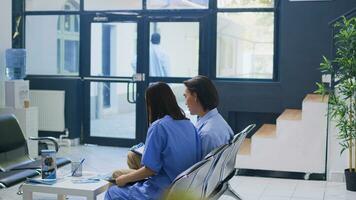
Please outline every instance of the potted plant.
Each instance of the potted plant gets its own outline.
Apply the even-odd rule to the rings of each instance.
[[[356,191],[356,17],[349,19],[343,17],[341,21],[337,22],[334,26],[336,33],[334,37],[335,40],[336,54],[334,59],[330,60],[323,56],[323,61],[320,65],[320,69],[322,73],[333,77],[332,83],[328,85],[321,83],[317,83],[318,89],[316,93],[324,95],[329,95],[329,113],[330,119],[334,120],[338,130],[337,137],[342,148],[341,152],[342,154],[345,150],[349,152],[348,162],[348,169],[345,169],[346,184],[347,190]]]

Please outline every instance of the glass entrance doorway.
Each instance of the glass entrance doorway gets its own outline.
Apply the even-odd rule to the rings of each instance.
[[[162,81],[170,85],[176,96],[179,104],[189,118],[194,122],[196,118],[190,115],[184,101],[184,88],[183,81],[197,75],[203,71],[200,66],[205,62],[200,59],[202,48],[200,39],[203,33],[201,23],[202,18],[177,18],[173,17],[161,18],[111,14],[87,16],[84,20],[84,25],[88,32],[84,37],[86,40],[82,46],[83,59],[82,66],[84,66],[83,77],[85,87],[84,96],[85,101],[84,132],[84,142],[104,145],[129,146],[145,140],[147,127],[144,93],[146,88],[153,82]]]
[[[140,125],[137,121],[137,114],[139,109],[141,114],[143,112],[142,108],[138,108],[138,102],[143,102],[142,95],[139,94],[140,88],[144,86],[138,82],[143,80],[137,79],[137,59],[139,19],[134,16],[106,15],[102,16],[87,16],[87,20],[84,24],[90,33],[85,37],[88,43],[84,50],[87,55],[84,62],[89,66],[84,72],[84,83],[85,87],[84,98],[86,100],[85,109],[84,138],[85,142],[107,145],[111,145],[130,146],[142,139],[139,134]]]

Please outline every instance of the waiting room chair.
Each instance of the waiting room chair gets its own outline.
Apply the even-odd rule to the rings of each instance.
[[[217,162],[221,154],[229,145],[222,145],[211,152],[204,157],[204,159],[189,168],[183,172],[179,175],[177,177],[173,182],[165,199],[169,200],[173,196],[180,193],[191,193],[195,198],[200,199],[205,199],[205,192],[204,190],[208,175],[211,170],[213,165]]]
[[[236,199],[241,199],[237,193],[230,187],[229,181],[236,173],[235,163],[237,154],[248,133],[252,131],[256,125],[252,124],[247,126],[244,130],[234,136],[234,137],[227,148],[225,148],[216,164],[212,168],[207,178],[207,183],[204,189],[205,193],[204,195],[209,199],[218,199],[222,194],[228,195]]]
[[[0,180],[0,188],[5,187],[9,187],[20,182],[24,180],[28,177],[32,177],[40,174],[41,164],[41,160],[34,160],[29,157],[28,149],[27,144],[21,129],[15,116],[13,115],[0,115]],[[42,137],[38,138],[30,138],[36,140],[44,140],[51,141],[54,143],[56,151],[58,151],[58,145],[55,139],[50,137]],[[57,158],[56,161],[58,167],[62,166],[66,164],[70,163],[70,160],[63,158]]]
[[[203,192],[205,178],[209,171],[211,167],[211,165],[214,161],[214,157],[211,157],[207,158],[200,161],[189,168],[176,177],[168,191],[166,196],[164,199],[168,200],[180,193],[188,193],[193,194],[195,198],[200,199],[204,198],[203,197],[204,191]]]

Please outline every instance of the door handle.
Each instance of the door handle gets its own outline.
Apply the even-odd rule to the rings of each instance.
[[[135,82],[141,82],[145,81],[145,73],[136,73],[132,75],[132,80]]]
[[[135,84],[137,84],[133,81],[129,81],[131,82],[127,82],[127,101],[132,104],[135,104],[136,102],[136,95]],[[132,85],[132,92],[130,92],[130,85]]]

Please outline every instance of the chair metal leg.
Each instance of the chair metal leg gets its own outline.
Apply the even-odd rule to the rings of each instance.
[[[233,189],[229,183],[228,181],[227,183],[227,187],[224,193],[224,195],[227,195],[234,198],[234,199],[241,200],[243,199],[233,190]]]

